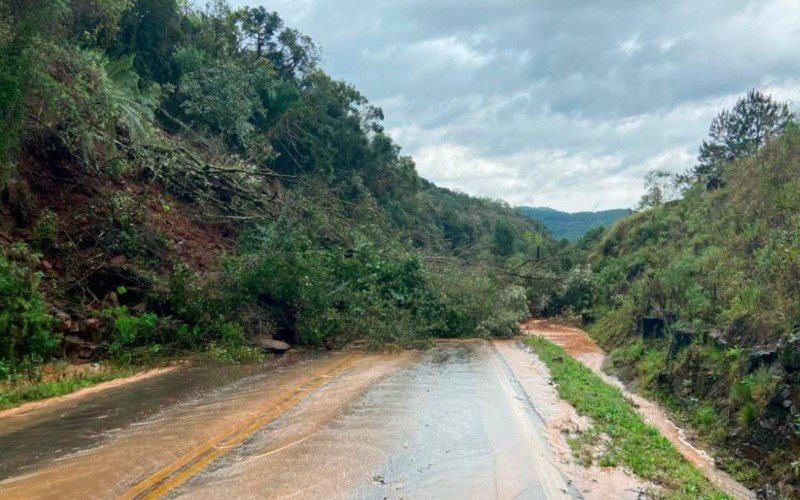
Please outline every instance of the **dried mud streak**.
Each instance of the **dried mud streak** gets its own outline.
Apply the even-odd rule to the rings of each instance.
[[[676,448],[686,459],[700,469],[713,484],[735,498],[740,499],[753,499],[756,495],[731,476],[715,467],[714,459],[707,453],[691,444],[686,438],[683,431],[670,420],[665,410],[656,403],[628,390],[620,380],[603,372],[602,366],[606,356],[604,352],[583,330],[541,320],[532,320],[522,325],[524,331],[538,335],[560,346],[570,355],[592,370],[606,382],[619,388],[625,396],[648,423],[659,430]]]

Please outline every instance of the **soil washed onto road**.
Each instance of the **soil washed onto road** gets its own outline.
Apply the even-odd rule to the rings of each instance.
[[[561,429],[583,426],[573,409],[558,399],[540,362],[517,341],[473,341],[443,341],[430,351],[387,354],[339,353],[331,355],[304,355],[276,367],[222,368],[194,367],[0,419],[0,498],[132,498],[181,497],[220,498],[636,498],[646,486],[622,469],[580,469],[572,460]]]

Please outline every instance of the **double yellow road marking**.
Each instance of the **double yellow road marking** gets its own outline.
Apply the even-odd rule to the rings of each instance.
[[[284,392],[263,406],[253,415],[238,427],[223,433],[194,448],[133,486],[119,498],[129,500],[142,498],[149,499],[159,498],[188,480],[214,461],[241,443],[258,430],[274,420],[284,412],[299,403],[303,398],[350,365],[357,356],[350,354],[329,370],[324,370],[290,390]]]

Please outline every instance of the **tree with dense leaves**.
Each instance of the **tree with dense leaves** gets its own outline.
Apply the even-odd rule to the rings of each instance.
[[[283,26],[283,21],[276,12],[269,12],[262,6],[254,8],[244,7],[237,12],[237,16],[243,35],[244,50],[253,50],[257,58],[261,58],[267,52],[276,51],[275,36],[280,31]]]
[[[514,253],[515,237],[513,229],[507,221],[503,220],[498,220],[495,225],[493,239],[493,252],[498,256],[503,257],[507,257]]]
[[[140,76],[161,83],[174,82],[177,77],[172,56],[175,47],[179,45],[182,37],[181,20],[181,3],[177,0],[138,0],[122,16],[119,34],[109,48],[110,57],[120,57],[134,54],[135,67]]]
[[[770,96],[753,89],[737,102],[731,110],[723,110],[713,121],[710,128],[709,139],[701,145],[697,164],[694,170],[696,177],[710,186],[717,186],[721,183],[723,169],[726,164],[741,158],[752,156],[771,138],[781,135],[793,117],[787,103],[773,100]]]

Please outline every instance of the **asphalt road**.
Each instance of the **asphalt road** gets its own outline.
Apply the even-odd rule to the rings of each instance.
[[[191,368],[16,415],[0,418],[0,498],[173,498],[569,498],[581,496],[566,477],[548,440],[547,428],[536,408],[536,395],[527,393],[517,378],[521,363],[512,370],[502,352],[487,341],[442,342],[429,351],[379,355],[356,353],[305,356],[279,367],[235,369]]]

